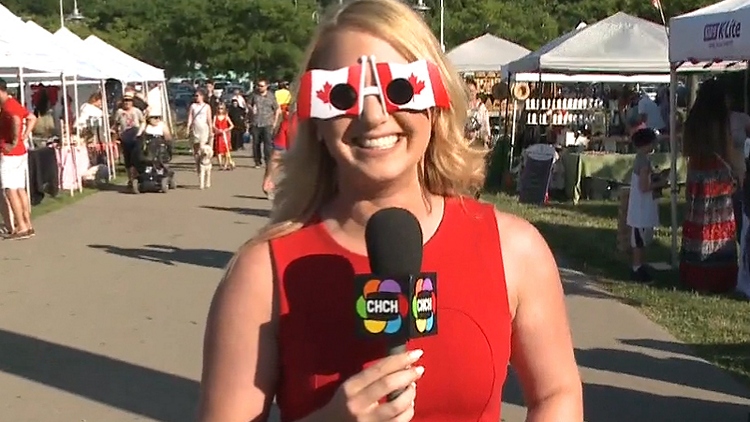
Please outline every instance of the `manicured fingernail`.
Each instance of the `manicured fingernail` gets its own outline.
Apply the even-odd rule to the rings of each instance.
[[[411,385],[412,388],[416,389],[417,385],[415,382],[412,382]]]
[[[420,377],[424,374],[425,370],[426,369],[422,366],[419,366],[415,368],[415,370],[418,376]]]
[[[419,359],[423,354],[424,353],[423,350],[419,349],[417,349],[410,352],[409,353],[409,358],[411,361],[415,361]]]

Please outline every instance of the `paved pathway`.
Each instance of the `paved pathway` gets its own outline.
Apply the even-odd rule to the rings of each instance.
[[[205,318],[211,296],[231,254],[264,223],[269,203],[260,196],[260,170],[251,169],[247,158],[239,158],[236,172],[215,172],[214,188],[206,191],[195,190],[196,175],[182,170],[177,183],[187,186],[167,194],[126,195],[115,191],[98,193],[73,205],[37,220],[38,238],[22,242],[0,241],[0,420],[19,422],[103,422],[148,421],[184,422],[192,420],[201,366],[201,345]],[[750,394],[713,367],[691,356],[686,349],[631,308],[622,305],[587,285],[583,276],[564,271],[579,363],[585,380],[587,422],[682,421],[747,422]],[[518,390],[511,381],[505,391],[505,421],[522,421],[524,414]]]

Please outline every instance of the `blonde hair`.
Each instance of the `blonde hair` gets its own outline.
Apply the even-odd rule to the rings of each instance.
[[[426,192],[442,196],[456,196],[473,193],[483,186],[485,174],[484,150],[473,147],[465,141],[464,132],[468,103],[468,92],[464,82],[442,53],[439,43],[421,17],[408,6],[399,0],[354,0],[334,9],[320,25],[307,50],[297,81],[305,71],[315,68],[326,51],[325,45],[332,34],[344,29],[362,31],[384,40],[408,60],[426,59],[437,65],[451,101],[451,109],[432,109],[432,135],[419,169],[420,182]],[[301,121],[298,126],[294,144],[281,161],[281,166],[284,176],[277,189],[269,223],[251,242],[262,242],[289,234],[301,228],[312,219],[322,205],[333,198],[337,191],[335,162],[315,132],[314,126],[308,121]],[[294,88],[296,98],[299,83]]]

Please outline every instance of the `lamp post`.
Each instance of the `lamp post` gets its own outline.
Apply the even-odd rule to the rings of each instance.
[[[440,0],[439,6],[440,10],[440,31],[439,35],[441,48],[444,53],[445,49],[444,35],[445,31],[444,26],[444,14],[445,10],[444,5],[444,0]],[[424,17],[426,12],[430,10],[430,7],[424,4],[424,0],[417,0],[416,4],[412,5],[412,8],[419,13]]]
[[[77,1],[78,0],[74,0],[74,5],[73,12],[66,18],[64,14],[64,1],[60,0],[59,5],[60,18],[60,22],[61,28],[65,26],[65,20],[72,21],[81,21],[86,18],[79,12]]]

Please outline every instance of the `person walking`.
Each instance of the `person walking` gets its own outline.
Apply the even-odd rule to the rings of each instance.
[[[204,95],[199,89],[194,96],[194,101],[191,105],[188,111],[188,121],[187,125],[192,143],[192,148],[195,161],[196,171],[199,172],[198,154],[202,145],[210,145],[210,138],[212,130],[213,118],[213,114],[209,105],[205,101]]]
[[[231,133],[231,150],[236,151],[242,148],[243,142],[243,136],[246,130],[246,117],[247,113],[243,104],[241,104],[237,98],[233,98],[228,110],[229,116],[234,126]]]
[[[132,161],[133,154],[137,145],[137,136],[139,128],[145,121],[144,116],[142,111],[134,105],[134,99],[136,98],[132,92],[125,92],[123,96],[121,108],[117,110],[114,119],[115,124],[114,128],[121,142],[123,160],[128,173],[128,187],[132,187],[132,180],[136,175],[136,171]]]
[[[251,99],[251,105],[254,117],[253,124],[253,155],[255,168],[260,168],[263,163],[268,164],[271,153],[273,132],[279,122],[281,115],[281,110],[274,94],[269,92],[267,80],[262,79],[257,82],[257,90]]]

